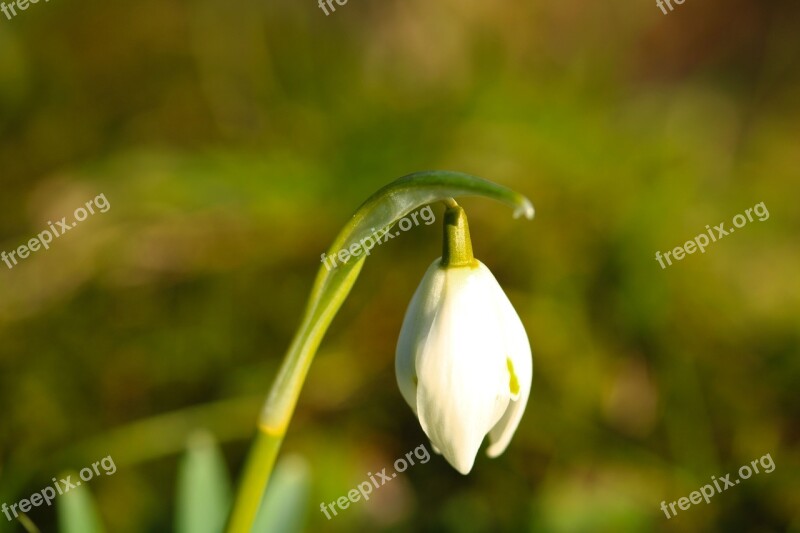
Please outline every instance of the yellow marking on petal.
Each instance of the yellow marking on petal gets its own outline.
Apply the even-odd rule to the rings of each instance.
[[[507,367],[509,372],[510,378],[509,386],[511,395],[517,396],[520,391],[520,387],[519,382],[514,370],[513,365],[511,358],[507,357]]]

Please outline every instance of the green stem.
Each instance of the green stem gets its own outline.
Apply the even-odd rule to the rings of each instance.
[[[343,250],[357,251],[348,260],[331,268],[327,263],[320,269],[314,284],[302,323],[291,344],[265,403],[259,420],[258,431],[250,451],[227,529],[228,533],[250,533],[262,501],[263,495],[311,363],[326,331],[357,279],[365,259],[376,245],[375,229],[387,231],[398,221],[415,209],[436,201],[444,201],[450,210],[459,208],[452,197],[464,195],[486,196],[506,203],[515,208],[515,216],[524,215],[528,218],[533,217],[533,206],[527,198],[507,188],[483,179],[461,173],[445,171],[419,172],[403,177],[380,189],[360,207],[339,234],[328,251],[327,256],[336,257]],[[465,215],[462,228],[466,229]]]
[[[291,344],[261,412],[257,434],[251,448],[228,527],[228,533],[238,532],[249,533],[260,507],[265,488],[275,463],[279,449],[286,432],[308,371],[321,341],[330,323],[343,302],[359,273],[364,259],[350,271],[348,289],[338,291],[322,312],[320,318],[314,322],[308,315],[301,325]]]
[[[444,220],[443,251],[441,262],[442,268],[461,267],[474,267],[478,265],[474,258],[466,213],[461,207],[457,205],[446,208]]]
[[[449,208],[453,208],[458,207],[458,205],[456,201],[452,198],[444,198],[442,201],[448,209]]]

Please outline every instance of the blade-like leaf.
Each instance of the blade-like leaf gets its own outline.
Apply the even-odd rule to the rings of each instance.
[[[267,488],[252,531],[256,533],[299,533],[303,529],[310,490],[310,472],[306,461],[301,457],[294,455],[288,455],[278,462]]]
[[[104,530],[100,516],[88,486],[75,487],[58,497],[56,505],[60,533],[102,533]],[[66,480],[68,475],[74,479],[80,477],[74,472],[68,472],[60,477]]]
[[[175,531],[179,533],[219,533],[223,530],[232,499],[232,491],[231,484],[223,457],[212,435],[206,432],[199,432],[192,435],[189,439],[186,453],[182,459],[179,468],[177,490],[177,505]]]

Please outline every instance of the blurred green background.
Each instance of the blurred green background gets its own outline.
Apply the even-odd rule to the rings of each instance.
[[[465,198],[476,256],[494,271],[524,321],[534,353],[534,382],[527,412],[507,452],[495,461],[480,454],[472,474],[463,478],[436,455],[328,521],[319,509],[427,440],[396,387],[393,357],[403,313],[423,272],[440,251],[440,224],[421,225],[376,249],[320,349],[282,450],[306,458],[312,482],[305,520],[307,531],[587,532],[592,531],[800,531],[800,402],[800,246],[800,43],[798,2],[688,0],[665,17],[653,2],[586,3],[573,0],[522,2],[351,0],[326,17],[313,1],[51,1],[0,20],[0,248],[9,252],[101,192],[112,205],[12,269],[0,265],[0,500],[9,504],[45,487],[56,474],[113,455],[118,471],[90,482],[104,522],[113,533],[172,530],[179,459],[192,432],[206,428],[220,441],[228,470],[238,476],[261,402],[301,316],[322,253],[355,208],[375,190],[403,174],[433,168],[464,170],[528,194],[538,209],[534,222],[513,220],[506,206]],[[662,271],[654,252],[665,252],[762,201],[771,215]],[[668,520],[659,508],[769,452],[777,466]],[[29,513],[42,531],[55,531],[57,518],[51,507]],[[0,530],[22,531],[20,526],[0,518]]]

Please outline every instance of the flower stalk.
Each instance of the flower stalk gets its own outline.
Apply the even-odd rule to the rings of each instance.
[[[250,533],[261,504],[265,490],[311,363],[326,331],[350,291],[362,268],[365,255],[350,259],[331,271],[321,267],[315,281],[302,322],[288,350],[262,410],[254,440],[249,453],[227,528],[228,533]],[[402,177],[379,190],[360,207],[341,231],[329,249],[329,255],[357,243],[371,234],[374,228],[390,228],[399,220],[412,211],[432,202],[444,202],[448,207],[445,226],[446,235],[451,235],[449,261],[467,265],[473,260],[465,216],[452,197],[467,195],[483,196],[507,203],[515,209],[515,216],[533,217],[533,207],[528,199],[512,190],[489,181],[462,173],[446,171],[427,171]]]
[[[457,205],[453,206],[448,206],[445,212],[444,219],[444,226],[443,253],[441,261],[441,267],[473,267],[477,266],[473,253],[467,218],[464,209]]]

